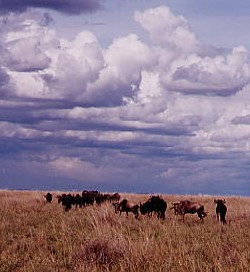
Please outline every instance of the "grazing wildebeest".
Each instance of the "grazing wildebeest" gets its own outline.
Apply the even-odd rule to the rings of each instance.
[[[197,213],[198,216],[203,223],[203,219],[207,214],[204,210],[204,206],[196,202],[191,201],[187,200],[183,200],[185,201],[180,201],[179,204],[176,204],[176,214],[182,215],[183,217],[183,222],[184,220],[184,215],[188,213],[193,214]]]
[[[138,218],[139,214],[139,205],[131,202],[126,199],[124,199],[120,202],[114,203],[113,204],[115,208],[115,212],[118,213],[119,211],[120,215],[122,212],[125,212],[128,217],[128,213],[131,212],[134,214],[136,219]]]
[[[150,215],[154,212],[155,212],[158,218],[164,220],[165,218],[165,214],[167,207],[167,202],[163,200],[160,196],[151,196],[146,202],[142,204],[140,202],[140,211],[142,215],[146,214]]]
[[[218,204],[216,206],[216,212],[217,220],[221,222],[222,224],[226,224],[226,219],[225,219],[227,211],[227,206],[226,208],[225,202],[226,202],[224,198],[224,200],[218,199],[214,199],[214,203]]]
[[[44,196],[46,203],[51,203],[53,198],[52,194],[48,192],[45,196],[44,194]]]
[[[172,203],[172,207],[169,209],[173,210],[172,209],[174,210],[174,214],[177,215],[179,215],[179,211],[180,201],[176,202],[174,202]]]

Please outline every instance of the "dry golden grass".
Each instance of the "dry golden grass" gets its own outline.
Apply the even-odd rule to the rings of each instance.
[[[77,209],[73,208],[70,212],[65,212],[54,198],[52,204],[44,204],[43,198],[44,192],[38,191],[32,192],[0,191],[0,236],[1,240],[0,247],[0,271],[37,271],[41,272],[56,271],[135,271],[172,271],[176,272],[183,271],[250,271],[250,198],[230,197],[226,198],[228,210],[227,218],[228,224],[222,227],[216,220],[215,215],[214,197],[204,196],[191,196],[163,195],[170,209],[171,202],[182,199],[189,199],[198,201],[204,204],[208,215],[202,224],[196,215],[186,215],[185,222],[168,209],[165,221],[159,220],[155,217],[140,216],[137,221],[132,214],[128,216],[115,214],[112,206],[108,203],[98,206],[94,206]],[[121,196],[138,202],[147,200],[148,195],[125,194]],[[56,191],[52,194],[56,196]]]

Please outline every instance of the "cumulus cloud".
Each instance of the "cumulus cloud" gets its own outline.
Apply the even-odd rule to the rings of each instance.
[[[109,46],[104,48],[94,33],[83,30],[72,39],[61,38],[51,24],[54,18],[42,15],[36,20],[34,15],[28,21],[24,13],[10,18],[11,27],[5,25],[1,28],[0,45],[2,67],[0,71],[0,101],[0,138],[8,143],[6,153],[14,155],[15,150],[19,150],[20,160],[24,158],[37,161],[42,158],[49,173],[55,172],[58,176],[81,180],[84,175],[90,181],[105,182],[115,177],[121,185],[128,178],[143,189],[142,181],[146,180],[148,188],[153,188],[156,183],[162,189],[171,181],[169,188],[176,189],[188,180],[189,184],[197,185],[194,180],[198,179],[206,184],[209,180],[209,174],[218,161],[222,166],[222,175],[227,173],[225,164],[233,166],[236,152],[243,154],[249,150],[250,101],[249,97],[249,51],[242,45],[227,52],[213,48],[212,52],[198,40],[184,17],[173,14],[168,7],[161,6],[156,8],[135,13],[135,20],[149,33],[150,41],[141,39],[139,35],[132,33],[122,37],[115,37]],[[217,169],[215,179],[219,179],[220,173]],[[242,163],[248,159],[242,155]],[[1,144],[0,148],[4,151],[5,145]]]
[[[147,45],[140,41],[136,35],[132,34],[125,37],[115,39],[108,49],[103,52],[103,56],[105,60],[105,67],[100,72],[98,80],[89,85],[88,94],[95,99],[103,92],[102,100],[109,96],[109,98],[114,100],[114,102],[110,99],[109,104],[117,103],[121,104],[124,96],[134,96],[132,85],[138,85],[141,78],[141,70],[149,68],[154,64],[155,59]]]
[[[163,81],[166,86],[170,86],[171,89],[176,91],[205,94],[229,95],[238,91],[245,85],[248,83],[250,70],[249,61],[249,53],[247,49],[241,46],[233,49],[232,52],[226,55],[218,55],[215,57],[202,57],[196,54],[192,54],[185,58],[177,60],[172,63],[170,72]]]
[[[182,16],[177,16],[172,13],[170,9],[166,6],[159,6],[159,7],[151,9],[146,10],[142,12],[136,11],[134,17],[136,21],[140,23],[142,27],[146,29],[149,33],[152,41],[157,44],[163,46],[176,50],[177,49],[184,50],[190,52],[196,49],[199,43],[195,35],[191,30],[189,25],[186,19]]]
[[[146,88],[151,92],[150,87],[153,77],[148,82],[145,88],[145,75],[153,75],[157,80],[158,97],[166,95],[168,91],[188,93],[229,95],[238,91],[248,82],[249,74],[249,54],[246,48],[241,46],[233,49],[231,53],[223,54],[219,50],[215,56],[206,55],[204,49],[189,29],[187,21],[183,17],[172,14],[169,8],[162,6],[157,8],[135,13],[136,20],[151,33],[157,34],[152,40],[152,44],[147,44],[134,34],[114,39],[112,43],[107,49],[103,49],[95,35],[87,31],[80,32],[73,40],[67,40],[57,37],[56,33],[45,24],[40,24],[33,20],[18,21],[14,31],[6,31],[3,41],[6,49],[4,60],[6,65],[10,71],[15,71],[11,74],[16,85],[18,94],[27,92],[31,94],[30,89],[36,97],[59,98],[66,98],[76,100],[89,105],[121,105],[127,98],[127,101],[136,98],[138,102],[145,94]],[[182,28],[193,37],[190,43],[176,43],[185,38],[181,38],[175,33],[178,28]],[[30,72],[27,76],[16,72]],[[157,17],[161,16],[160,25]],[[152,93],[156,89],[152,87]]]
[[[68,0],[64,1],[52,0],[26,0],[22,1],[14,0],[1,0],[0,3],[0,13],[5,14],[9,12],[15,12],[17,13],[24,12],[29,8],[40,8],[51,9],[68,14],[78,14],[86,12],[91,12],[96,10],[100,8],[101,4],[99,0]]]
[[[75,39],[71,41],[66,41],[60,40],[60,49],[48,53],[52,60],[52,66],[42,75],[47,89],[54,92],[60,97],[64,98],[66,97],[77,100],[80,99],[88,102],[87,99],[84,100],[88,85],[97,80],[99,76],[100,71],[104,66],[104,60],[101,48],[96,38],[92,33],[85,31],[86,32],[79,33]],[[83,96],[83,99],[80,97]]]

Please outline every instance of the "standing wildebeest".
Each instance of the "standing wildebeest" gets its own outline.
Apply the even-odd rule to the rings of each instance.
[[[63,195],[59,195],[57,196],[58,200],[58,203],[62,203],[62,207],[63,206],[65,211],[67,211],[71,210],[73,204],[74,205],[75,205],[75,201],[74,196],[73,196],[70,194],[61,194]]]
[[[82,208],[83,204],[82,198],[79,193],[75,195],[74,198],[74,204],[77,209],[78,207]]]
[[[136,219],[138,218],[139,214],[139,205],[128,201],[127,199],[123,199],[121,202],[113,203],[113,204],[115,208],[115,212],[118,213],[119,211],[120,215],[122,212],[125,212],[128,217],[128,213],[131,212],[134,214]]]
[[[222,224],[226,224],[226,219],[225,219],[227,211],[227,208],[225,204],[226,201],[224,200],[219,199],[215,200],[214,198],[214,203],[218,204],[216,206],[216,212],[217,220],[221,222]]]
[[[85,190],[83,191],[82,192],[82,205],[84,206],[93,205],[95,201],[96,196],[100,193],[97,191],[89,191]]]
[[[140,202],[140,211],[142,215],[146,214],[151,215],[154,211],[159,219],[161,219],[160,218],[164,220],[165,218],[165,214],[167,207],[167,202],[158,196],[151,196],[146,202],[142,204]]]
[[[175,213],[183,216],[183,222],[184,220],[184,215],[188,213],[193,214],[197,213],[198,216],[203,223],[203,219],[207,214],[204,210],[204,206],[196,202],[194,202],[187,200],[183,200],[185,201],[180,201],[178,205],[177,203],[176,206]]]
[[[51,203],[52,202],[52,198],[53,198],[52,194],[48,192],[45,196],[44,194],[44,196],[46,203]]]

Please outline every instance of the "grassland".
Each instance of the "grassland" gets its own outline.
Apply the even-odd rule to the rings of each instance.
[[[226,197],[228,212],[227,217],[228,225],[222,226],[216,221],[215,214],[214,197],[206,196],[190,196],[162,195],[169,205],[173,201],[184,199],[191,199],[203,203],[208,214],[202,225],[196,215],[187,215],[184,222],[168,209],[165,221],[159,220],[155,217],[140,216],[138,221],[132,216],[120,215],[115,213],[111,204],[107,203],[100,206],[92,206],[79,209],[74,208],[69,212],[65,212],[60,204],[55,200],[50,204],[44,204],[43,196],[44,192],[38,191],[32,192],[0,191],[0,271],[50,272],[59,271],[84,271],[88,272],[107,271],[132,271],[136,272],[145,271],[171,271],[175,272],[184,271],[215,271],[250,271],[250,198],[232,197]],[[148,195],[121,194],[122,196],[137,202],[148,200]],[[58,193],[54,192],[54,196]]]

